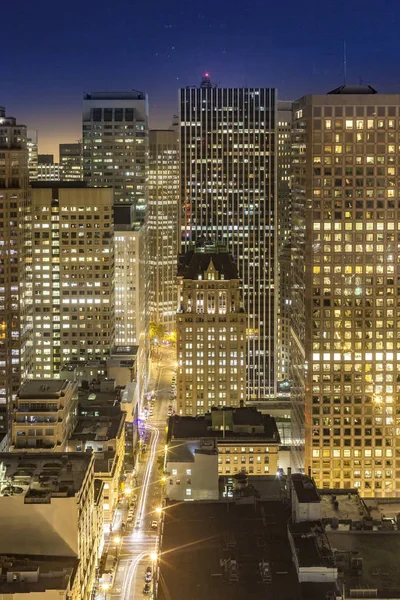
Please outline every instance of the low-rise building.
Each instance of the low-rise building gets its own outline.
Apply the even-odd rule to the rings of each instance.
[[[0,555],[27,555],[60,557],[68,557],[79,561],[76,577],[77,594],[76,599],[89,600],[94,589],[96,569],[103,543],[102,534],[101,485],[94,486],[94,455],[79,453],[49,453],[28,454],[0,453],[0,529],[2,533],[0,537]]]
[[[95,477],[104,483],[104,494],[103,499],[104,521],[109,523],[112,519],[113,513],[118,501],[119,487],[123,467],[125,450],[125,413],[120,413],[114,416],[108,416],[80,417],[76,427],[68,442],[67,450],[71,452],[85,452],[92,451],[95,459],[94,465]]]
[[[261,414],[256,408],[238,407],[213,410],[202,417],[188,417],[174,416],[169,419],[168,442],[173,441],[174,445],[183,440],[198,440],[210,438],[215,439],[218,455],[218,474],[222,476],[241,472],[245,472],[250,475],[276,475],[278,468],[278,453],[280,441],[279,435],[275,421],[270,415]]]
[[[11,426],[11,451],[26,451],[35,452],[39,450],[50,451],[64,451],[67,440],[73,431],[77,421],[78,387],[76,382],[55,380],[42,380],[29,380],[22,385],[15,398]]]
[[[215,500],[219,498],[218,459],[216,441],[212,439],[210,440],[192,440],[173,445],[168,452],[168,461],[167,466],[168,474],[166,485],[166,496],[171,500],[181,501],[202,500]]]

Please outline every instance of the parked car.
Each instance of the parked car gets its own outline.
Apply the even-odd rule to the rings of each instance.
[[[150,583],[146,583],[143,589],[143,594],[149,594],[151,590],[151,588],[149,584]]]

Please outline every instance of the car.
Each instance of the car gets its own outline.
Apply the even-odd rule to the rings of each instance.
[[[151,523],[151,528],[154,530],[158,528],[158,522],[155,520],[154,519]]]
[[[142,453],[146,453],[147,449],[147,445],[145,444],[143,444],[142,449]]]
[[[149,584],[150,583],[146,583],[143,589],[143,594],[149,594],[151,590],[151,588]]]
[[[150,583],[152,579],[152,573],[150,572],[146,572],[145,579],[146,583]]]
[[[135,527],[138,529],[138,527],[139,529],[141,524],[141,520],[139,517],[136,521]]]
[[[146,569],[146,574],[149,573],[151,574],[152,572],[152,567],[150,566],[149,565]]]

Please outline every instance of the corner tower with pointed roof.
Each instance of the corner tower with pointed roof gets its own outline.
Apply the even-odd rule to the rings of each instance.
[[[207,412],[214,406],[239,406],[241,400],[245,400],[245,370],[246,316],[241,298],[237,269],[230,254],[221,246],[207,246],[201,248],[191,249],[179,257],[178,272],[177,349],[178,357],[177,398],[177,412],[182,415],[202,415]]]

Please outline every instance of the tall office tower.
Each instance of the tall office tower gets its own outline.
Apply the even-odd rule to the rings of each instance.
[[[149,302],[150,320],[164,326],[166,332],[175,331],[176,321],[177,295],[176,290],[176,277],[179,229],[179,142],[178,133],[173,130],[152,130],[150,134],[149,185],[148,222],[149,264],[150,281]]]
[[[304,467],[309,467],[318,486],[324,488],[358,488],[362,496],[391,496],[400,494],[400,472],[397,455],[400,446],[396,426],[400,395],[400,291],[398,285],[400,210],[398,186],[398,155],[400,96],[379,94],[369,86],[342,86],[327,95],[307,95],[294,103],[293,239],[294,283],[291,368],[292,372],[293,413],[296,427],[293,436],[298,442],[297,464],[301,464],[302,443],[305,435]]]
[[[180,90],[181,154],[181,223],[183,248],[190,240],[223,242],[236,261],[243,289],[245,306],[248,314],[247,331],[247,397],[255,399],[273,394],[275,387],[275,319],[275,296],[277,273],[276,181],[275,90],[262,88],[241,88],[219,89],[212,86],[206,76],[200,88],[191,87]]]
[[[279,391],[283,392],[288,389],[289,369],[290,324],[291,296],[291,171],[292,165],[291,142],[292,101],[278,101],[277,110],[278,149],[277,168],[278,230],[278,264],[279,284],[278,288],[279,298],[277,305],[278,314],[277,325],[277,353],[276,357],[277,379],[279,383]]]
[[[59,163],[63,170],[63,181],[81,181],[83,176],[82,161],[82,145],[79,141],[78,143],[69,143],[59,144]]]
[[[34,376],[38,378],[58,378],[60,366],[67,360],[103,359],[108,355],[114,336],[114,258],[113,235],[113,194],[111,189],[86,188],[84,183],[58,182],[54,183],[32,182],[33,248],[33,271],[35,362]]]
[[[0,435],[7,433],[9,428],[9,420],[12,403],[21,384],[32,372],[32,334],[31,231],[31,200],[29,190],[27,138],[26,127],[17,123],[15,118],[6,116],[4,108],[0,107],[0,290]]]
[[[246,397],[246,334],[247,316],[242,306],[239,279],[236,266],[227,250],[216,245],[190,251],[180,256],[178,268],[178,284],[179,306],[177,314],[177,346],[178,362],[177,387],[177,409],[179,414],[188,415],[205,414],[214,406],[238,406]]]
[[[33,181],[37,179],[38,171],[38,130],[28,130],[27,133],[28,164],[29,176],[29,180]]]
[[[92,186],[112,186],[116,203],[134,204],[134,224],[138,225],[144,222],[147,202],[148,137],[148,103],[147,94],[137,91],[119,93],[115,92],[94,93],[85,95],[83,105],[83,178]]]

